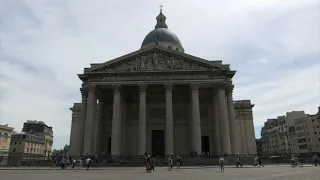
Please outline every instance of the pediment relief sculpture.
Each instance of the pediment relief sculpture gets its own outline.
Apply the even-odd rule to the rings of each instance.
[[[199,62],[196,60],[191,60],[176,56],[168,54],[161,54],[154,52],[154,53],[146,55],[141,55],[126,59],[121,62],[117,63],[116,62],[105,66],[106,67],[100,68],[98,70],[99,72],[103,72],[108,71],[106,72],[119,71],[140,71],[157,70],[161,71],[184,70],[207,70],[218,69],[218,67]]]

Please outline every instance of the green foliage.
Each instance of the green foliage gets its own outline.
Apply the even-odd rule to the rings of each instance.
[[[260,139],[256,139],[256,144],[257,152],[258,156],[262,156],[262,140]]]

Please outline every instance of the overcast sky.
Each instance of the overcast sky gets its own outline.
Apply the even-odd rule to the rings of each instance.
[[[320,20],[319,11],[320,5],[318,0],[173,0],[140,0],[136,1],[120,0],[0,0],[0,8],[1,18],[0,25],[1,45],[0,88],[0,124],[8,124],[20,132],[24,121],[28,119],[41,120],[53,127],[55,139],[54,148],[61,148],[69,142],[69,138],[71,119],[71,113],[69,109],[73,103],[81,101],[79,88],[81,83],[76,74],[82,73],[84,67],[88,67],[90,63],[101,63],[139,49],[144,38],[154,27],[156,22],[155,18],[159,13],[159,5],[164,4],[163,12],[166,16],[169,29],[176,33],[182,43],[186,53],[210,60],[222,60],[226,64],[231,64],[231,69],[237,70],[234,80],[235,87],[234,94],[234,100],[250,99],[254,105],[254,118],[256,135],[260,136],[260,129],[266,119],[284,115],[286,111],[303,110],[311,114],[317,112],[317,108],[320,104]]]

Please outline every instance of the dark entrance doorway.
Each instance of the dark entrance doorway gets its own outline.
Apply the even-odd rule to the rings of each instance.
[[[163,156],[165,155],[164,134],[164,130],[152,130],[152,155],[155,156]]]
[[[205,153],[209,152],[210,154],[210,149],[209,136],[203,136],[201,137],[202,145],[202,152],[199,153],[207,152]]]

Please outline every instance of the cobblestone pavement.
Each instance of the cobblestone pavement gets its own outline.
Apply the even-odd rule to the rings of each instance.
[[[166,180],[170,179],[197,180],[290,180],[320,180],[320,167],[304,167],[302,168],[298,167],[294,168],[288,167],[283,167],[269,166],[271,167],[257,168],[226,168],[224,173],[221,173],[217,167],[213,168],[203,168],[185,169],[168,171],[166,168],[156,168],[156,171],[151,173],[146,173],[143,168],[125,168],[98,170],[84,171],[86,170],[0,170],[0,180],[68,180],[88,180],[86,179],[95,180],[128,180],[126,179],[135,180]]]

